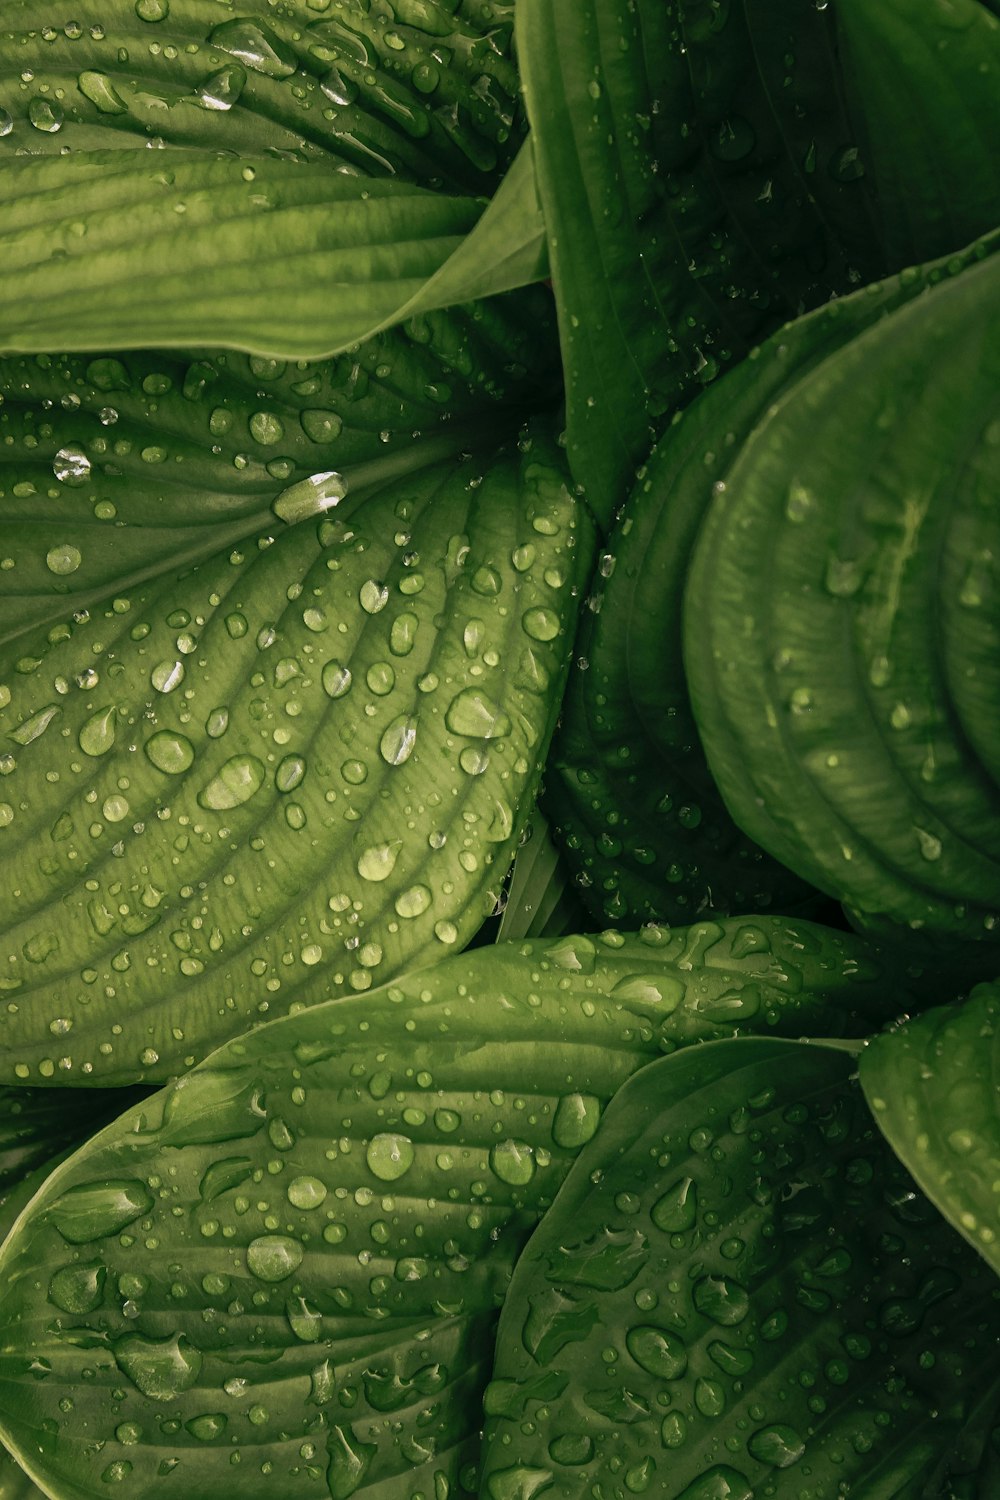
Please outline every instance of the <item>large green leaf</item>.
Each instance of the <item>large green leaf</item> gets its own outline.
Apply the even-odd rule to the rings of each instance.
[[[461,1493],[474,1486],[483,1385],[489,1377],[495,1319],[516,1255],[618,1086],[645,1061],[681,1046],[755,1027],[793,1036],[810,1029],[863,1032],[893,1004],[885,976],[857,939],[771,918],[682,929],[496,946],[455,957],[370,995],[346,997],[276,1022],[223,1046],[204,1064],[110,1126],[53,1173],[6,1243],[0,1269],[0,1433],[59,1500],[115,1493],[144,1500],[182,1485],[190,1500],[216,1496],[236,1483],[247,1498],[364,1495],[383,1500]]]
[[[923,0],[815,5],[798,0],[748,0],[742,4],[637,0],[522,0],[517,19],[520,56],[551,250],[566,370],[570,453],[574,474],[605,521],[623,499],[664,413],[791,316],[913,260],[956,249],[996,225],[999,184],[992,141],[1000,132],[1000,28],[975,0],[931,6]]]
[[[500,1320],[494,1378],[488,1390],[482,1495],[490,1500],[653,1493],[675,1500],[801,1500],[887,1500],[942,1495],[964,1430],[1000,1407],[1000,1361],[996,1341],[998,1289],[995,1279],[922,1197],[874,1130],[858,1088],[848,1081],[854,1057],[820,1046],[742,1038],[692,1050],[647,1066],[621,1089],[519,1261]]]
[[[0,1500],[44,1500],[44,1492],[39,1489],[23,1471],[12,1456],[0,1447]]]
[[[244,154],[267,151],[288,161],[330,157],[341,169],[377,177],[390,176],[463,193],[490,192],[512,157],[524,131],[512,54],[512,8],[508,3],[444,5],[434,0],[326,0],[287,0],[282,6],[218,4],[218,0],[104,0],[86,9],[70,0],[50,0],[42,22],[34,0],[1,0],[0,133],[3,151],[39,153],[148,145],[207,148]]]
[[[0,643],[108,597],[185,563],[192,564],[252,537],[276,519],[270,508],[286,492],[313,489],[331,503],[346,489],[352,498],[516,423],[504,407],[546,398],[545,294],[479,305],[468,314],[433,315],[413,320],[400,332],[380,337],[336,361],[309,364],[205,352],[193,358],[174,353],[0,360],[0,518],[4,530],[0,579]]]
[[[859,1070],[862,1086],[880,1128],[921,1187],[961,1234],[1000,1272],[1000,1028],[1000,984],[977,986],[965,1003],[931,1011],[870,1042],[861,1057]]]
[[[106,1123],[109,1118],[137,1099],[136,1091],[92,1089],[68,1095],[63,1090],[14,1087],[1,1087],[0,1092],[0,1193],[5,1193],[71,1144],[76,1145]]]
[[[995,946],[1000,934],[1000,794],[998,782],[998,606],[994,560],[1000,555],[995,495],[1000,476],[1000,439],[995,418],[1000,262],[994,255],[896,311],[813,368],[772,406],[732,463],[699,534],[686,593],[685,662],[696,718],[710,766],[737,824],[802,877],[865,913]]]
[[[528,155],[478,226],[482,204],[401,183],[344,175],[325,162],[292,165],[276,158],[119,150],[0,161],[0,194],[9,204],[0,240],[5,273],[0,291],[0,349],[12,352],[218,345],[281,358],[319,358],[341,351],[402,318],[515,286],[544,272],[533,173]],[[474,225],[478,231],[454,268],[448,261]]]
[[[467,942],[493,904],[532,804],[562,688],[580,583],[590,568],[590,526],[564,484],[561,457],[539,431],[504,449],[443,461],[390,482],[345,520],[327,516],[329,475],[298,483],[279,497],[268,530],[189,569],[164,574],[54,628],[21,639],[7,659],[0,729],[4,750],[0,824],[3,866],[2,1077],[8,1081],[162,1079],[191,1064],[220,1040],[272,1014],[372,985]]]
[[[804,900],[809,890],[746,838],[730,818],[707,765],[692,710],[682,658],[682,601],[693,549],[714,492],[727,491],[730,472],[766,412],[823,360],[893,311],[996,248],[994,235],[959,257],[947,257],[837,300],[788,325],[701,395],[667,430],[646,465],[601,560],[597,590],[583,618],[559,730],[546,776],[547,806],[593,918],[629,925],[644,919],[686,921],[696,914],[769,908],[786,910]],[[703,599],[692,591],[693,650],[698,650]],[[702,590],[715,588],[710,565],[699,575]]]

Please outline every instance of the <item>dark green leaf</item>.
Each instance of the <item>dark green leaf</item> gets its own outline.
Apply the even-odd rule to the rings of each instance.
[[[889,1033],[873,1039],[862,1054],[859,1069],[862,1087],[883,1133],[921,1187],[961,1234],[1000,1272],[1000,1208],[997,1191],[1000,1151],[1000,984],[977,986],[964,1004],[932,1010]]]
[[[50,630],[21,639],[7,656],[0,733],[4,749],[0,823],[3,867],[2,1072],[8,1081],[161,1079],[189,1066],[225,1037],[288,1008],[368,987],[467,942],[491,908],[531,807],[561,693],[580,582],[590,568],[590,527],[564,485],[561,457],[539,431],[504,450],[451,458],[388,482],[346,521],[322,515],[332,500],[321,474],[280,494],[268,530],[179,573],[172,570]]]
[[[349,995],[226,1044],[206,1063],[106,1129],[54,1173],[4,1248],[0,1272],[0,1432],[60,1496],[93,1497],[118,1480],[121,1494],[149,1500],[181,1482],[191,1500],[227,1493],[236,1479],[247,1500],[361,1493],[385,1500],[463,1492],[472,1485],[496,1316],[516,1255],[615,1091],[636,1068],[662,1052],[748,1027],[795,1035],[810,1029],[864,1031],[886,1008],[886,980],[856,939],[766,918],[626,937],[613,933],[475,950],[365,996]],[[609,1259],[600,1252],[581,1263],[578,1275],[602,1278]]]
[[[512,157],[524,130],[512,57],[512,8],[508,3],[444,5],[434,0],[377,0],[373,2],[288,0],[282,7],[223,8],[214,0],[103,0],[88,23],[79,5],[49,5],[42,25],[34,0],[4,0],[4,51],[0,58],[0,134],[3,150],[35,153],[151,145],[279,155],[287,162],[328,158],[343,171],[396,178],[465,193],[490,192]]]
[[[5,1193],[66,1147],[78,1144],[137,1098],[134,1091],[95,1089],[68,1094],[64,1090],[9,1087],[0,1087],[0,1193]]]
[[[585,923],[585,915],[576,891],[570,880],[570,873],[551,837],[547,822],[537,809],[528,826],[512,867],[498,938],[508,940],[530,937],[554,936],[579,930]]]
[[[545,294],[480,305],[470,313],[426,316],[337,360],[311,364],[211,353],[190,357],[171,353],[0,360],[0,511],[4,540],[0,573],[0,643],[102,600],[115,588],[123,592],[184,562],[190,565],[253,536],[275,519],[269,507],[286,491],[330,488],[329,501],[345,486],[352,498],[513,424],[501,407],[546,397]]]
[[[1000,537],[992,497],[1000,480],[1000,434],[995,417],[1000,261],[994,256],[955,275],[862,333],[791,385],[750,435],[731,464],[699,534],[686,592],[685,662],[694,709],[708,761],[734,819],[747,834],[804,878],[865,913],[995,946],[1000,931],[1000,794],[997,753],[998,657],[990,651],[998,630]]]
[[[566,371],[571,466],[598,516],[607,522],[623,498],[664,414],[789,317],[913,260],[957,249],[995,226],[998,191],[996,154],[989,144],[1000,132],[1000,28],[975,0],[930,6],[922,0],[814,5],[798,0],[749,0],[744,4],[640,0],[524,0],[518,11],[519,48],[551,251]]]
[[[37,1488],[13,1457],[0,1446],[0,1500],[44,1500],[44,1493]]]
[[[820,1500],[943,1495],[957,1440],[988,1397],[994,1414],[1000,1394],[996,1281],[920,1194],[874,1130],[850,1073],[853,1057],[818,1045],[743,1039],[697,1048],[644,1068],[619,1091],[517,1264],[500,1322],[493,1382],[486,1393],[487,1425],[482,1495],[491,1499],[656,1493],[678,1500],[797,1500],[806,1492]]]
[[[797,908],[809,890],[740,833],[727,811],[709,771],[693,715],[682,658],[682,602],[692,552],[713,493],[730,489],[729,473],[765,415],[817,366],[865,330],[983,254],[986,243],[960,258],[939,261],[837,300],[783,328],[749,359],[706,391],[667,430],[644,469],[599,565],[598,589],[584,615],[560,726],[546,778],[547,807],[593,918],[628,925],[644,919],[683,921],[711,912]],[[691,593],[692,654],[702,648],[703,614],[713,607],[716,581],[713,563],[707,560]],[[952,613],[967,632],[967,650],[979,640],[961,609]],[[985,687],[973,673],[960,690],[983,697]],[[794,867],[795,861],[772,834],[766,846]],[[751,585],[755,593],[771,565],[762,561]],[[757,823],[766,821],[768,810],[756,809]],[[987,637],[981,647],[984,658],[994,643]],[[755,693],[756,678],[744,685]]]

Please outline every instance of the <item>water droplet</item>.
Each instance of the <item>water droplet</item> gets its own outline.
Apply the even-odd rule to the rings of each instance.
[[[295,54],[271,29],[262,23],[239,19],[235,19],[216,26],[209,35],[209,42],[223,51],[237,57],[251,69],[274,79],[288,78],[297,68]]]
[[[207,810],[218,811],[230,810],[247,802],[263,787],[266,774],[264,765],[259,759],[251,755],[236,755],[227,760],[217,773],[198,795],[198,804]]]
[[[665,1380],[677,1380],[686,1372],[688,1360],[687,1346],[677,1333],[651,1326],[643,1325],[629,1330],[625,1337],[626,1348],[638,1365],[649,1374]]]
[[[621,1003],[662,1007],[662,1014],[670,1014],[684,998],[687,989],[682,982],[671,977],[651,973],[647,974],[639,973],[624,977],[613,987],[612,996]]]
[[[111,750],[115,743],[117,719],[116,709],[112,705],[99,710],[84,722],[78,734],[79,747],[86,755],[97,758]]]
[[[391,875],[396,863],[402,844],[401,839],[377,844],[366,849],[360,855],[357,862],[358,873],[363,879],[374,882],[384,881]]]
[[[321,679],[323,687],[328,696],[334,699],[342,697],[349,691],[352,681],[352,674],[350,669],[337,659],[331,659],[323,666]]]
[[[106,1267],[100,1263],[66,1266],[55,1273],[50,1281],[48,1293],[49,1300],[63,1312],[79,1315],[95,1311],[102,1302],[107,1273]]]
[[[754,1500],[754,1491],[744,1476],[727,1465],[716,1465],[701,1474],[676,1496],[676,1500]],[[668,1424],[669,1417],[664,1419],[663,1428]]]
[[[194,747],[186,737],[178,732],[167,730],[163,730],[154,734],[144,745],[144,752],[150,763],[165,774],[180,775],[189,769],[195,758]]]
[[[169,0],[136,0],[134,8],[138,18],[149,23],[159,22],[169,17]]]
[[[362,1486],[373,1458],[378,1450],[376,1444],[362,1442],[355,1434],[352,1428],[334,1424],[329,1429],[326,1442],[328,1457],[327,1484],[331,1500],[349,1500]]]
[[[698,1311],[721,1326],[733,1326],[743,1321],[749,1312],[750,1303],[747,1291],[740,1283],[725,1277],[708,1276],[699,1281],[693,1289],[693,1302]]]
[[[152,1400],[171,1401],[196,1384],[202,1365],[202,1355],[188,1340],[182,1332],[162,1339],[149,1338],[133,1333],[117,1340],[113,1346],[114,1358],[123,1372],[142,1393]]]
[[[328,1191],[324,1183],[316,1177],[307,1175],[294,1178],[288,1185],[285,1191],[289,1201],[296,1208],[306,1211],[317,1208],[325,1201]]]
[[[462,690],[451,702],[445,716],[446,727],[453,733],[473,738],[488,739],[511,733],[511,722],[504,710],[480,689],[471,687]]]
[[[562,1149],[575,1150],[587,1143],[595,1133],[601,1116],[601,1102],[598,1097],[588,1094],[575,1093],[561,1098],[556,1110],[552,1127],[553,1141]]]
[[[55,101],[36,95],[29,102],[27,114],[29,121],[34,128],[45,133],[54,134],[61,129],[65,118],[63,110]]]
[[[560,632],[560,618],[555,612],[549,609],[540,607],[531,609],[525,612],[522,618],[523,629],[528,636],[535,640],[542,642],[548,642],[556,638]]]
[[[366,613],[373,615],[381,611],[388,602],[389,592],[388,588],[385,584],[375,580],[369,579],[363,583],[359,592],[359,601],[362,608]]]
[[[380,755],[390,766],[397,766],[408,760],[414,748],[417,731],[417,723],[415,717],[404,715],[394,720],[386,729],[380,740]]]
[[[401,893],[395,900],[394,905],[397,914],[405,919],[410,919],[418,917],[428,910],[432,903],[432,893],[426,885],[418,884]]]
[[[201,108],[221,112],[229,111],[239,99],[246,84],[246,72],[242,67],[235,64],[224,68],[213,74],[198,88],[193,97],[193,102]]]
[[[164,694],[170,693],[183,681],[185,674],[185,667],[183,662],[179,660],[172,661],[166,660],[156,664],[151,673],[151,685],[158,691]]]
[[[227,1415],[220,1413],[206,1413],[197,1416],[185,1422],[185,1429],[199,1441],[209,1442],[217,1440],[225,1430],[227,1423]]]
[[[489,1159],[490,1167],[498,1179],[511,1185],[523,1186],[529,1183],[535,1174],[536,1164],[533,1148],[522,1140],[508,1139],[494,1145],[490,1150]]]
[[[116,90],[110,78],[105,74],[91,70],[86,70],[78,76],[77,84],[80,91],[102,114],[117,115],[127,112],[127,106]]]
[[[757,1430],[748,1440],[747,1449],[751,1456],[759,1462],[778,1468],[786,1468],[795,1464],[805,1452],[805,1444],[799,1434],[792,1428],[783,1424],[775,1424]]]
[[[281,492],[273,503],[272,510],[278,518],[289,524],[294,524],[333,509],[348,493],[347,480],[340,473],[333,471],[323,471],[312,475],[295,483]]]
[[[938,860],[941,856],[942,850],[942,843],[939,838],[918,826],[914,826],[914,831],[917,836],[921,857],[931,862]]]
[[[56,1200],[49,1211],[52,1221],[64,1239],[73,1244],[82,1244],[116,1233],[153,1207],[153,1198],[140,1181],[116,1179],[72,1188]]]
[[[275,772],[275,786],[280,793],[286,794],[298,787],[304,779],[307,771],[307,764],[303,757],[296,755],[290,755],[283,758]]]
[[[318,444],[329,443],[339,436],[343,428],[343,420],[336,411],[322,409],[306,409],[300,413],[301,426],[310,440]]]
[[[83,485],[89,480],[91,473],[91,462],[85,451],[78,446],[70,444],[59,449],[54,456],[52,467],[56,479],[70,487]]]
[[[418,617],[410,612],[403,612],[393,620],[390,632],[390,649],[395,656],[407,656],[412,650],[416,640],[418,625]]]
[[[252,1274],[264,1282],[277,1283],[292,1275],[301,1265],[304,1255],[304,1246],[297,1240],[285,1235],[265,1235],[252,1240],[247,1248],[247,1265]]]
[[[436,938],[445,945],[452,945],[458,941],[458,930],[454,923],[448,920],[440,920],[434,924],[434,933]]]
[[[656,1227],[667,1233],[683,1233],[694,1227],[697,1217],[697,1186],[690,1177],[683,1177],[676,1182],[656,1201],[651,1210],[651,1218]]]
[[[367,1164],[371,1172],[382,1181],[395,1181],[404,1175],[414,1163],[415,1153],[412,1142],[403,1135],[388,1133],[376,1134],[369,1143],[366,1153]]]

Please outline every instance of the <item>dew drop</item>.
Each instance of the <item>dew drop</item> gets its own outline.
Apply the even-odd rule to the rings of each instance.
[[[408,760],[414,748],[417,731],[417,723],[415,717],[403,715],[397,718],[387,728],[380,739],[380,755],[391,766],[397,766]]]
[[[57,451],[53,460],[53,472],[57,480],[71,487],[85,484],[91,476],[91,461],[83,449],[75,445],[66,445]]]
[[[532,1147],[521,1140],[508,1139],[494,1145],[489,1152],[489,1165],[495,1176],[500,1180],[510,1185],[521,1186],[527,1185],[535,1175],[536,1163]]]
[[[273,502],[272,509],[278,518],[290,525],[324,513],[336,507],[347,494],[348,486],[344,476],[334,471],[324,471],[312,475],[299,481],[282,491]]]
[[[82,752],[94,758],[101,756],[112,749],[115,743],[117,719],[116,709],[111,706],[100,709],[85,721],[78,734],[78,744]]]
[[[358,873],[363,879],[374,882],[384,881],[392,874],[402,845],[402,839],[380,843],[369,847],[360,854],[357,864]]]
[[[52,135],[61,129],[65,118],[63,110],[56,102],[41,96],[34,96],[29,102],[27,114],[30,123],[35,129]]]
[[[575,1150],[587,1143],[595,1133],[601,1116],[601,1101],[596,1095],[575,1093],[561,1098],[557,1107],[553,1121],[552,1132],[554,1143],[564,1150]]]
[[[149,23],[155,23],[165,20],[169,15],[169,0],[136,0],[134,8],[138,18]]]
[[[415,1151],[412,1143],[406,1136],[390,1133],[376,1134],[369,1143],[366,1152],[366,1160],[370,1171],[382,1181],[396,1181],[410,1169],[415,1159]]]
[[[805,1452],[805,1444],[799,1434],[792,1428],[784,1424],[775,1424],[756,1430],[747,1442],[747,1449],[751,1456],[759,1462],[778,1468],[786,1468],[795,1464]]]
[[[489,739],[509,734],[511,730],[511,722],[504,710],[480,689],[471,687],[463,690],[453,699],[445,715],[446,726],[453,733],[472,738]]]
[[[192,743],[183,735],[178,732],[167,730],[163,730],[154,734],[144,745],[144,753],[152,765],[162,772],[169,775],[180,775],[187,771],[194,762],[195,752]]]
[[[56,1200],[49,1211],[52,1221],[63,1238],[73,1244],[83,1244],[118,1232],[153,1207],[153,1198],[140,1181],[115,1179],[73,1187]]]
[[[418,917],[428,910],[432,903],[432,893],[426,885],[418,884],[401,893],[394,902],[395,912],[404,919],[410,919]]]
[[[560,632],[560,618],[554,611],[544,608],[534,608],[525,612],[522,618],[522,625],[525,632],[531,638],[540,642],[547,642],[556,638]]]
[[[334,699],[342,697],[349,691],[352,681],[352,674],[349,668],[337,659],[331,659],[323,666],[321,678],[323,687],[328,696]]]
[[[251,755],[235,755],[225,762],[218,772],[198,795],[198,804],[209,811],[228,811],[247,802],[263,787],[266,775],[265,767],[259,759]]]
[[[688,1357],[686,1344],[676,1333],[649,1325],[643,1325],[631,1329],[626,1333],[625,1342],[629,1354],[644,1371],[658,1378],[670,1381],[680,1379],[687,1369]]]
[[[683,1233],[694,1227],[697,1217],[697,1186],[690,1177],[683,1177],[673,1184],[653,1205],[650,1216],[657,1228],[667,1233]]]
[[[113,1347],[114,1357],[122,1371],[143,1394],[153,1400],[170,1401],[196,1384],[202,1365],[202,1355],[187,1339],[183,1333],[177,1333],[162,1339],[149,1338],[136,1334],[131,1334],[117,1340]]]
[[[253,1275],[266,1283],[277,1283],[292,1275],[300,1266],[304,1257],[304,1246],[297,1240],[285,1235],[265,1235],[252,1240],[247,1248],[247,1265]]]

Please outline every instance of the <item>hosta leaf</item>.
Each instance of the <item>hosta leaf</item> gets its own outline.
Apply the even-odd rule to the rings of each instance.
[[[585,923],[585,915],[566,865],[553,841],[545,817],[536,809],[512,866],[498,937],[507,940],[529,937],[553,936],[576,931]]]
[[[565,486],[559,456],[538,432],[505,450],[441,462],[389,484],[344,521],[315,515],[324,505],[310,486],[271,528],[246,544],[117,596],[57,629],[20,639],[6,684],[0,726],[4,753],[0,824],[5,880],[0,915],[4,936],[2,1074],[9,1081],[70,1077],[114,1082],[168,1077],[253,1021],[375,982],[467,942],[491,907],[530,809],[561,691],[579,583],[590,566],[589,527]]]
[[[862,1086],[882,1132],[925,1192],[965,1238],[1000,1272],[1000,1208],[997,1185],[1000,1174],[1000,984],[977,986],[964,1004],[932,1010],[885,1035],[874,1038],[862,1054],[859,1070]]]
[[[332,505],[345,488],[353,497],[461,448],[512,420],[496,408],[547,394],[537,381],[546,377],[544,293],[480,305],[472,313],[421,317],[336,361],[289,363],[224,353],[16,358],[0,361],[0,512],[3,530],[0,576],[0,643],[106,597],[185,563],[193,564],[274,524],[270,507],[284,495],[314,492]]]
[[[343,997],[226,1044],[203,1065],[106,1129],[54,1173],[6,1244],[0,1269],[0,1433],[59,1498],[117,1494],[150,1500],[181,1482],[192,1500],[215,1496],[236,1481],[247,1498],[368,1495],[383,1500],[473,1488],[483,1386],[489,1376],[495,1318],[515,1257],[582,1145],[593,1136],[606,1100],[639,1065],[662,1052],[750,1026],[796,1035],[806,1028],[863,1030],[871,1023],[857,1009],[886,1013],[887,982],[858,939],[764,919],[675,930],[495,946],[455,957],[370,995]]]
[[[69,1095],[63,1090],[2,1087],[0,1091],[0,1193],[5,1193],[66,1147],[79,1143],[127,1105],[136,1101],[137,1095],[132,1091],[94,1089]]]
[[[905,273],[828,304],[782,329],[745,362],[704,392],[667,430],[644,468],[599,566],[598,588],[583,618],[559,729],[546,775],[546,805],[593,917],[626,925],[645,919],[683,921],[700,914],[767,908],[787,910],[807,897],[809,889],[742,835],[728,814],[707,765],[692,710],[682,658],[682,599],[692,552],[714,491],[727,491],[730,471],[767,411],[821,362],[874,323],[996,247],[993,237],[967,252]],[[690,601],[693,653],[702,645],[701,609],[716,587],[711,563],[706,563]],[[771,836],[771,853],[795,863]]]
[[[651,0],[524,0],[518,11],[519,48],[551,251],[566,371],[571,466],[597,513],[608,521],[621,501],[664,413],[791,316],[909,262],[957,248],[995,226],[997,198],[996,153],[987,145],[1000,129],[1000,29],[975,0],[931,6],[919,0],[815,6],[796,0],[749,0],[741,5],[682,0],[668,7]],[[885,225],[878,217],[885,188]]]
[[[44,1500],[44,1492],[40,1490],[20,1467],[15,1459],[0,1447],[0,1500]]]
[[[938,285],[819,363],[769,410],[732,463],[699,534],[686,593],[685,661],[695,713],[710,766],[735,820],[749,835],[805,878],[862,912],[995,945],[1000,930],[1000,788],[997,781],[997,659],[990,649],[998,628],[996,487],[1000,476],[1000,439],[995,418],[999,261],[993,257]]]
[[[956,1440],[986,1398],[995,1414],[1000,1397],[1000,1362],[995,1337],[1000,1293],[991,1275],[919,1193],[872,1126],[858,1088],[849,1081],[853,1057],[816,1045],[742,1038],[692,1050],[647,1066],[621,1089],[519,1261],[500,1321],[494,1377],[488,1392],[483,1497],[656,1493],[677,1500],[797,1500],[807,1490],[813,1500],[942,1494]]]
[[[0,10],[0,134],[4,150],[37,153],[147,145],[281,154],[287,160],[329,157],[344,170],[378,177],[387,175],[466,193],[489,192],[513,155],[524,128],[511,52],[512,6],[464,2],[458,9],[429,0],[328,1],[325,6],[294,0],[282,6],[224,6],[209,0],[102,0],[97,21],[88,24],[71,0],[52,0],[41,25],[34,0],[4,0]]]
[[[442,274],[418,297],[481,216],[480,203],[396,182],[372,181],[339,173],[324,162],[297,164],[266,157],[167,155],[153,159],[148,151],[117,150],[41,159],[19,158],[0,162],[0,193],[9,205],[0,240],[6,270],[0,296],[0,348],[13,352],[219,345],[282,358],[319,358],[342,350],[405,316],[433,310],[469,295],[504,290],[539,271],[533,178],[524,166],[474,242],[475,258],[500,245],[500,271],[494,279],[488,264],[470,278],[467,251],[454,274]],[[512,254],[511,233],[527,233],[527,250]]]

